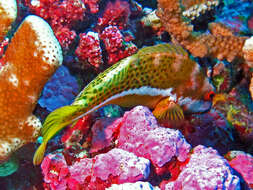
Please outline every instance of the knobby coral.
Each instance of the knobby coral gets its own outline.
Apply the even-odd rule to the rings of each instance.
[[[192,26],[188,25],[188,23],[183,20],[182,14],[182,10],[180,6],[180,2],[177,0],[158,0],[158,9],[157,14],[166,30],[171,35],[174,42],[179,43],[185,48],[190,51],[192,55],[199,57],[211,56],[217,58],[221,60],[226,59],[231,62],[237,57],[243,57],[243,53],[242,50],[244,43],[247,38],[245,37],[240,37],[232,35],[222,35],[222,32],[218,35],[210,34],[203,34],[199,35],[194,33]],[[209,4],[213,1],[209,0],[206,0],[206,4]]]
[[[62,63],[62,53],[61,48],[50,27],[44,20],[36,16],[27,16],[21,24],[14,35],[6,51],[1,60],[4,64],[0,69],[0,162],[5,161],[14,151],[27,142],[35,141],[37,136],[38,136],[41,125],[40,121],[32,113],[36,105],[38,99],[43,87],[49,78],[54,72],[58,66]],[[0,8],[1,14],[1,18],[8,17],[8,11],[1,11],[5,9]],[[0,30],[2,31],[7,28],[0,21]],[[5,3],[8,4],[14,1],[9,0],[7,1],[1,1],[0,6]]]
[[[253,66],[253,39],[248,37],[240,36],[235,36],[229,29],[222,25],[217,23],[209,25],[211,34],[198,34],[193,31],[193,27],[184,19],[182,6],[180,0],[158,0],[158,8],[156,14],[160,19],[165,29],[171,36],[174,43],[178,43],[188,50],[189,50],[192,55],[196,57],[204,57],[208,56],[222,60],[226,59],[227,61],[232,62],[235,58],[239,58],[244,59],[247,65],[252,68]],[[203,6],[210,6],[213,4],[217,4],[218,2],[214,0],[202,0],[199,2]],[[188,6],[187,5],[188,10],[191,10]],[[251,81],[251,88],[253,85]],[[195,9],[192,10],[193,12]]]

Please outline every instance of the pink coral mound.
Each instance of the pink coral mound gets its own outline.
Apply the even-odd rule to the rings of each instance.
[[[128,151],[132,152],[138,156],[148,158],[154,165],[161,167],[172,159],[172,157],[176,157],[180,161],[185,161],[189,152],[191,148],[190,144],[188,144],[182,134],[177,130],[166,128],[160,127],[157,122],[151,111],[147,108],[142,106],[138,106],[130,111],[125,113],[120,123],[121,126],[119,134],[117,147]]]
[[[47,155],[43,162],[41,166],[44,177],[44,183],[45,189],[67,189],[74,190],[83,187],[88,190],[94,190],[105,189],[106,187],[110,187],[113,182],[119,184],[127,182],[136,182],[140,180],[144,180],[148,178],[150,171],[150,161],[144,158],[136,156],[132,153],[116,148],[104,154],[97,155],[93,158],[84,158],[77,161],[72,165],[68,166],[65,159],[63,155],[59,153],[51,154]]]
[[[241,151],[230,151],[227,155],[226,157],[228,157],[230,166],[236,170],[236,171],[240,173],[245,181],[249,186],[251,188],[253,188],[253,156],[249,154],[247,154]]]
[[[68,167],[63,155],[61,154],[50,154],[46,156],[41,165],[43,176],[44,174],[45,189],[53,189],[51,190],[60,189],[64,189],[67,185],[67,183],[69,171]]]
[[[182,170],[178,177],[175,181],[167,183],[162,189],[167,190],[183,190],[196,189],[203,190],[224,189],[231,190],[240,189],[240,181],[237,176],[233,175],[232,170],[229,165],[227,161],[217,153],[217,151],[211,148],[207,148],[201,145],[195,147],[189,161],[186,165]]]

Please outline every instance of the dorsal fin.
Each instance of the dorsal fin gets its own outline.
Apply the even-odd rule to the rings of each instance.
[[[188,54],[182,47],[177,45],[171,44],[167,43],[169,44],[159,44],[155,46],[147,47],[145,47],[141,49],[137,52],[139,59],[140,57],[141,62],[146,60],[150,58],[151,55],[152,57],[156,55],[162,55],[163,53],[173,58],[178,56],[188,58]]]

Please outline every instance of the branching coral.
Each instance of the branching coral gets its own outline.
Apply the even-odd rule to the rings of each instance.
[[[227,61],[232,62],[235,58],[239,58],[244,59],[247,65],[252,68],[253,66],[253,38],[251,38],[240,36],[235,36],[228,28],[221,24],[213,23],[209,25],[210,30],[211,34],[196,34],[193,30],[192,26],[185,22],[182,15],[181,2],[178,0],[158,0],[158,5],[157,16],[160,17],[162,23],[166,31],[171,35],[173,43],[178,43],[188,50],[189,50],[192,55],[198,57],[204,57],[208,56],[222,60],[226,59]],[[201,0],[201,5],[206,4],[206,7],[216,1],[206,0]],[[252,85],[253,77],[251,80],[250,89],[251,95],[253,95]]]
[[[0,162],[5,160],[16,150],[25,143],[34,141],[38,135],[41,125],[40,121],[32,113],[43,87],[48,79],[62,62],[62,52],[60,46],[53,33],[49,25],[42,19],[36,16],[28,16],[23,21],[11,40],[11,42],[1,60],[4,64],[4,66],[0,68]]]
[[[232,35],[223,35],[220,32],[219,35],[213,34],[194,34],[192,26],[188,25],[188,23],[184,21],[182,15],[182,11],[180,3],[178,0],[158,0],[158,9],[157,14],[160,18],[163,25],[166,31],[172,36],[173,42],[182,44],[181,45],[185,48],[190,51],[193,56],[200,57],[211,56],[217,58],[221,60],[226,59],[230,62],[234,60],[237,57],[243,58],[243,54],[242,50],[244,43],[247,38],[245,37],[240,37]],[[212,1],[205,1],[207,5]]]

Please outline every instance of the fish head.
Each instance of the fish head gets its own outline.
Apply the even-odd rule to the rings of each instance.
[[[212,101],[215,95],[215,90],[213,86],[209,81],[206,77],[205,79],[202,83],[200,88],[198,88],[194,93],[193,91],[191,96],[190,94],[186,100],[184,101],[180,101],[183,102],[182,106],[185,113],[191,113],[189,114],[197,113],[201,113],[206,112],[210,110],[212,106]]]

